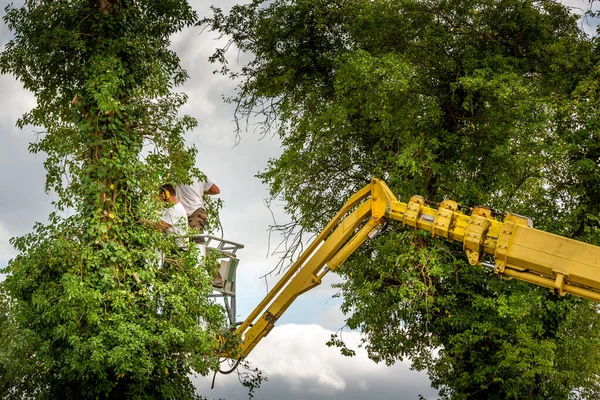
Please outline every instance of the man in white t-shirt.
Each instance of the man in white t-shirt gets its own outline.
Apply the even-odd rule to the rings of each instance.
[[[174,186],[170,184],[166,184],[161,187],[160,196],[163,201],[169,203],[170,207],[167,207],[164,211],[161,220],[158,224],[158,229],[164,232],[174,235],[177,244],[180,249],[185,250],[187,249],[187,242],[186,238],[187,230],[187,215],[185,209],[178,199]]]
[[[189,185],[177,185],[177,197],[185,209],[189,226],[198,230],[202,235],[207,220],[207,216],[203,196],[206,195],[215,195],[220,193],[220,190],[217,185],[207,178],[206,181],[199,181],[196,179]],[[203,243],[204,239],[199,239],[197,243]]]
[[[185,209],[189,226],[198,230],[200,234],[203,234],[207,219],[207,215],[203,197],[205,195],[215,195],[221,193],[217,185],[207,178],[206,181],[200,181],[195,178],[190,185],[177,184],[177,197]],[[217,271],[217,274],[213,280],[213,286],[220,287],[224,287],[224,281]],[[193,240],[200,245],[205,243],[204,237]]]

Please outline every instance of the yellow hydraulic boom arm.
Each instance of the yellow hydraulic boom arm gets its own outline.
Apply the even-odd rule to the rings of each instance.
[[[323,277],[329,270],[334,270],[370,236],[375,235],[387,219],[397,220],[405,225],[431,232],[436,237],[461,242],[471,265],[481,264],[482,254],[494,255],[494,272],[550,288],[561,294],[569,293],[600,302],[600,247],[595,246],[534,229],[529,218],[507,213],[503,222],[493,218],[489,209],[475,206],[470,216],[460,213],[456,202],[445,199],[437,209],[427,206],[423,197],[414,195],[408,203],[399,202],[385,183],[375,178],[369,184],[352,196],[236,331],[242,339],[238,355],[247,356],[260,340],[267,335],[275,323],[298,296],[320,284]]]

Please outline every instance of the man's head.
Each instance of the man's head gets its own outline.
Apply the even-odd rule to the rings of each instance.
[[[160,191],[159,196],[161,200],[168,202],[173,203],[177,202],[176,193],[175,187],[172,184],[168,183],[164,184],[160,187]]]

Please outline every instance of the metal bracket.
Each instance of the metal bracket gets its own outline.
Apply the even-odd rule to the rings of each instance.
[[[434,236],[441,237],[447,239],[449,238],[449,232],[451,228],[452,224],[453,217],[458,208],[458,204],[454,201],[450,200],[444,200],[440,205],[440,206],[433,222],[433,229],[432,233]]]
[[[412,197],[407,205],[403,221],[404,225],[408,226],[417,227],[417,222],[421,209],[425,203],[425,199],[422,196],[416,195]]]
[[[467,254],[468,260],[471,265],[476,265],[480,263],[481,252],[486,233],[490,225],[491,210],[489,208],[481,207],[475,207],[470,217],[469,222],[465,230],[465,234],[463,244],[463,248]]]

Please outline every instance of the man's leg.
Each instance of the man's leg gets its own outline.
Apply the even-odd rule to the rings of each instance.
[[[192,213],[188,218],[188,223],[190,227],[198,230],[200,234],[204,234],[204,229],[207,219],[207,215],[205,209],[199,208]],[[205,242],[204,238],[195,239],[195,242],[201,244]]]
[[[207,215],[204,209],[200,208],[193,212],[188,218],[188,222],[189,226],[198,230],[200,234],[204,234],[204,229],[207,219]],[[224,281],[218,271],[213,280],[213,286],[218,287],[224,287]],[[194,240],[196,243],[201,245],[205,243],[204,238],[199,238]]]

